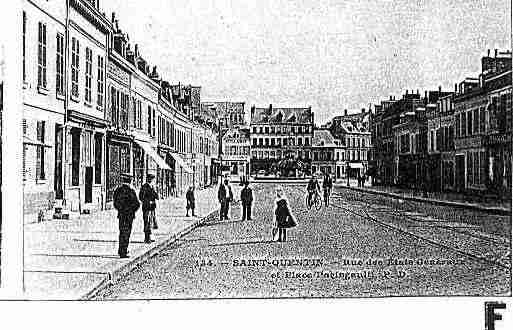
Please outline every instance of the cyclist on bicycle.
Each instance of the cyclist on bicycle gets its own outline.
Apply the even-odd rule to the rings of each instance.
[[[310,206],[312,202],[312,198],[315,194],[319,194],[320,188],[319,182],[318,181],[315,175],[312,175],[312,177],[309,181],[307,186],[308,196],[308,202]]]
[[[333,182],[329,174],[327,172],[324,176],[323,183],[324,200],[325,206],[326,208],[329,204],[329,198],[331,194],[331,191],[333,186]]]

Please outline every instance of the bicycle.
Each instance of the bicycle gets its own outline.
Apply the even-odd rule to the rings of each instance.
[[[307,208],[310,209],[314,206],[316,210],[320,210],[322,207],[322,203],[320,194],[316,191],[315,192],[312,196],[312,200],[310,201],[309,197],[309,193],[307,193],[305,203]]]

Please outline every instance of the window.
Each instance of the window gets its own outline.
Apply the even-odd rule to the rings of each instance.
[[[485,133],[486,129],[485,111],[485,108],[483,107],[479,109],[479,120],[480,128],[479,128],[481,133]]]
[[[301,146],[302,146],[303,142],[302,138],[300,136],[298,139],[298,145]]]
[[[257,131],[257,128],[255,127],[254,126],[252,130],[254,134],[255,133],[256,135]]]
[[[152,124],[152,110],[150,106],[148,106],[147,111],[147,131],[150,136],[152,132],[151,126]]]
[[[56,66],[56,93],[59,95],[64,95],[64,40],[64,36],[58,32],[57,37]]]
[[[458,114],[456,114],[455,119],[456,120],[455,125],[455,136],[456,138],[460,137],[460,115]]]
[[[155,133],[156,127],[156,111],[154,108],[152,111],[152,132],[151,136],[154,137],[156,136],[156,131]]]
[[[38,121],[36,129],[37,133],[37,140],[38,144],[36,147],[36,180],[45,180],[46,177],[45,172],[45,121]]]
[[[47,74],[46,51],[47,44],[46,35],[46,24],[39,22],[38,27],[38,87],[47,88],[47,79],[46,72]]]
[[[479,122],[479,108],[478,110],[477,108],[473,110],[473,130],[474,134],[480,133],[479,132],[480,127]]]
[[[91,99],[92,75],[92,51],[90,48],[86,48],[86,61],[85,82],[85,100],[87,103],[91,103]]]
[[[104,93],[105,88],[104,81],[104,59],[102,56],[98,56],[97,59],[97,63],[98,67],[97,72],[97,106],[101,108],[103,108],[103,100],[105,92]]]
[[[473,135],[473,130],[472,132],[473,126],[473,122],[472,111],[468,111],[467,114],[467,134],[468,136]]]
[[[27,18],[26,13],[24,10],[22,15],[23,19],[23,28],[22,47],[22,66],[23,78],[23,82],[27,81],[26,80],[26,36]]]
[[[79,90],[78,83],[79,77],[79,62],[80,46],[79,41],[75,38],[73,36],[72,41],[72,48],[71,79],[71,93],[72,97],[78,98],[79,96]]]
[[[305,140],[305,146],[309,146],[310,145],[310,141],[308,137],[306,137]]]
[[[103,154],[103,150],[102,135],[100,134],[95,134],[95,142],[94,140],[95,146],[95,184],[101,184],[102,182],[102,168]]]
[[[265,134],[269,134],[269,127],[265,127]]]
[[[463,112],[459,115],[461,115],[461,121],[460,119],[461,127],[461,136],[463,137],[467,136],[467,119],[466,112]]]

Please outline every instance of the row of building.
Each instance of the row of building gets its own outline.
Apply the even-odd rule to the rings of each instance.
[[[211,103],[204,105],[213,109],[226,109],[217,112],[221,118],[221,145],[220,161],[222,171],[237,176],[256,176],[301,177],[324,173],[332,175],[334,179],[363,176],[367,172],[371,147],[371,135],[369,129],[371,113],[365,109],[356,114],[348,114],[346,109],[344,114],[319,127],[314,124],[314,113],[310,107],[298,108],[273,107],[272,103],[267,107],[250,107],[250,124],[239,118],[245,118],[244,103],[227,103],[220,104]]]
[[[123,32],[114,14],[109,18],[101,12],[99,0],[73,0],[65,1],[25,0],[23,4],[22,40],[23,94],[23,155],[24,211],[30,222],[44,210],[51,210],[53,205],[60,204],[67,210],[85,213],[109,207],[114,190],[119,183],[121,174],[132,174],[136,188],[142,184],[149,173],[156,175],[156,186],[162,197],[181,194],[191,185],[201,187],[216,183],[218,164],[218,124],[207,118],[200,118],[201,88],[188,85],[172,84],[158,74],[157,67],[150,65],[137,45],[130,42],[128,35]]]
[[[407,90],[400,99],[390,98],[375,106],[375,110],[371,118],[371,128],[373,148],[371,167],[376,184],[403,186],[433,191],[454,191],[468,193],[486,193],[501,196],[508,196],[511,190],[512,96],[512,80],[511,51],[501,52],[496,50],[492,56],[489,51],[481,60],[481,72],[477,78],[467,78],[456,84],[453,91],[428,91],[423,95],[417,92]]]

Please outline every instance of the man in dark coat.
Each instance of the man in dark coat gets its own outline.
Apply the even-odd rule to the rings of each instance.
[[[244,181],[244,187],[241,191],[241,198],[240,196],[242,208],[242,220],[252,220],[251,217],[251,211],[253,199],[252,189],[249,187],[249,183],[248,181]]]
[[[154,174],[147,174],[147,182],[143,184],[140,190],[139,195],[139,199],[142,204],[143,219],[144,227],[145,238],[144,242],[149,244],[155,241],[151,239],[151,230],[153,217],[155,217],[156,201],[158,199],[158,195],[155,190],[151,184],[154,178]]]
[[[195,203],[194,186],[190,186],[186,193],[186,217],[189,217],[189,210],[193,211],[192,212],[192,216],[195,217]]]
[[[333,185],[333,183],[332,179],[330,175],[326,173],[323,180],[323,193],[325,206],[326,208],[329,204],[329,199]]]
[[[218,200],[220,204],[220,219],[221,221],[224,219],[225,213],[225,207],[227,196],[227,187],[225,186],[223,181],[221,181],[218,191]]]
[[[127,175],[122,175],[123,182],[115,191],[113,195],[113,202],[114,208],[118,211],[119,229],[119,242],[118,255],[122,258],[129,258],[127,250],[131,233],[133,221],[135,217],[135,212],[140,208],[140,204],[135,191],[131,186],[131,176]]]

